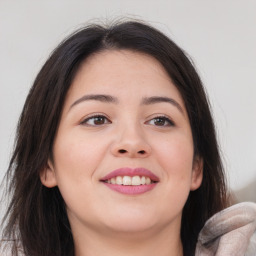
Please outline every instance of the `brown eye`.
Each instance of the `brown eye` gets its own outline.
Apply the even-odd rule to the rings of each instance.
[[[166,120],[163,118],[155,118],[154,120],[154,124],[158,126],[164,126],[166,124]]]
[[[105,116],[101,115],[96,115],[98,116],[92,116],[88,118],[87,118],[83,121],[81,123],[82,125],[93,126],[98,126],[110,123],[110,122]]]
[[[148,124],[156,126],[174,126],[173,120],[172,122],[169,118],[168,118],[164,116],[159,116],[161,117],[156,117],[152,119],[149,122],[148,120]]]
[[[94,117],[93,119],[94,125],[101,125],[105,123],[105,117],[100,116],[98,117]]]

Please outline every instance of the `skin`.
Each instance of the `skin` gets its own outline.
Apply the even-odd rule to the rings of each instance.
[[[130,255],[162,255],[183,255],[180,237],[180,231],[182,211],[190,191],[198,188],[202,180],[202,160],[194,155],[192,134],[186,110],[181,95],[160,63],[151,56],[126,50],[108,50],[90,56],[81,66],[71,86],[66,98],[59,127],[56,136],[53,149],[53,162],[48,161],[48,167],[41,172],[41,181],[45,186],[50,187],[58,186],[66,204],[68,217],[70,222],[74,239],[76,256],[115,255],[121,256]],[[153,190],[139,195],[125,195],[110,189],[99,180],[112,171],[122,167],[144,167],[158,176],[160,180]],[[118,102],[104,102],[97,100],[82,100],[81,97],[98,94],[109,95],[116,98]],[[177,103],[163,102],[148,104],[142,104],[143,98],[152,96],[169,97]],[[95,114],[104,116],[100,120],[95,118],[87,119]],[[167,121],[164,117],[168,117],[172,122]],[[161,116],[160,120],[155,118]]]

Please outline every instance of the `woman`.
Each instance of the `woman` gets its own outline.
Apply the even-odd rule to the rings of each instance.
[[[195,69],[186,55],[178,46],[159,31],[140,22],[124,22],[107,27],[92,25],[84,28],[70,36],[57,47],[38,74],[27,98],[18,126],[15,150],[11,160],[7,176],[12,197],[6,216],[5,238],[13,241],[13,255],[17,255],[20,247],[26,255],[40,256],[61,255],[194,255],[198,235],[207,219],[227,206],[225,179],[216,139],[214,126],[207,99],[200,79]]]

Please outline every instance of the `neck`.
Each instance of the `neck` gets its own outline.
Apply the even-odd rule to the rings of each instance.
[[[170,229],[166,227],[156,232],[108,232],[97,232],[93,230],[86,230],[86,232],[77,232],[73,233],[75,248],[75,256],[100,256],[104,255],[119,256],[126,256],[130,255],[137,256],[156,256],[154,255],[163,256],[182,256],[183,252],[182,245],[180,237],[179,230],[174,230],[177,232],[170,232]]]

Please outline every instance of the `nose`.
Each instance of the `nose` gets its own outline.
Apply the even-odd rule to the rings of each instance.
[[[151,153],[151,148],[149,144],[148,144],[141,131],[137,128],[127,128],[119,134],[118,133],[114,143],[112,144],[111,151],[112,154],[117,157],[143,158],[148,157]]]

